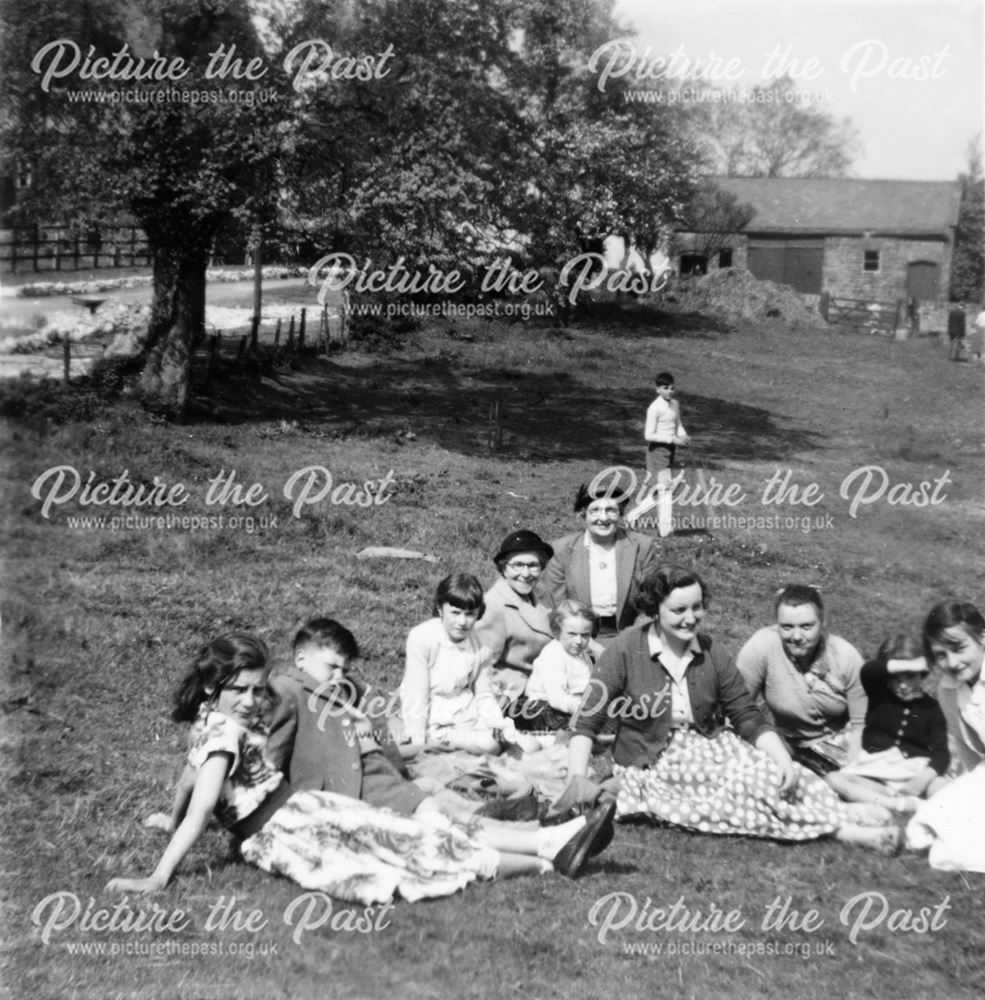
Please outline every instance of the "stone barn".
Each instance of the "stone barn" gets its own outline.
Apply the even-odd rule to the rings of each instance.
[[[948,301],[951,264],[960,198],[959,182],[809,178],[713,178],[715,184],[755,210],[755,215],[740,234],[677,233],[678,269],[683,274],[709,271],[729,266],[747,268],[755,277],[789,285],[804,293],[871,301],[898,302],[913,298],[925,306],[942,306]]]

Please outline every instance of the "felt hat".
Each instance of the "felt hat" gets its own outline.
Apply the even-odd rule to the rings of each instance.
[[[534,532],[527,530],[520,530],[511,533],[504,538],[500,546],[500,550],[494,557],[494,562],[498,563],[511,555],[522,552],[536,552],[542,555],[545,562],[553,556],[554,552],[551,546],[545,542]]]

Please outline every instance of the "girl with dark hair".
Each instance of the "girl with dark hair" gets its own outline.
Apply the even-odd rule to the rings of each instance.
[[[782,740],[756,707],[740,674],[709,638],[698,630],[707,610],[708,590],[698,573],[672,564],[657,567],[642,583],[639,605],[654,620],[622,633],[601,655],[573,726],[569,759],[569,777],[585,776],[593,739],[610,716],[618,725],[612,754],[619,786],[617,809],[619,816],[644,814],[676,826],[709,833],[734,834],[797,841],[829,836],[889,853],[896,849],[898,836],[888,809],[843,803],[825,783],[793,762]]]
[[[869,700],[862,740],[862,753],[857,761],[827,776],[829,783],[845,800],[876,803],[900,812],[913,812],[924,798],[929,798],[947,784],[946,773],[950,764],[946,721],[938,702],[924,690],[928,667],[921,644],[905,635],[897,635],[883,642],[875,658],[862,666],[861,680]]]
[[[947,601],[937,605],[928,613],[923,632],[924,648],[928,659],[940,672],[938,695],[962,774],[917,810],[906,831],[908,846],[918,849],[930,847],[929,859],[931,866],[940,869],[985,872],[985,733],[985,620],[977,607],[967,602]]]
[[[493,694],[490,679],[491,652],[476,639],[474,629],[485,608],[482,586],[474,576],[456,572],[438,583],[434,601],[434,617],[412,628],[406,642],[406,668],[400,690],[405,737],[415,744],[427,743],[478,754],[498,753],[500,748],[499,731],[508,736],[515,732],[504,717]]]
[[[268,872],[286,876],[307,889],[323,891],[336,898],[368,904],[388,901],[398,892],[407,900],[447,895],[477,879],[556,871],[577,878],[590,858],[606,847],[612,836],[612,808],[558,826],[522,829],[481,819],[464,824],[440,816],[427,822],[374,807],[347,796],[318,790],[295,790],[266,758],[266,728],[262,714],[269,684],[266,646],[256,637],[236,632],[215,640],[202,650],[178,689],[176,717],[183,720],[193,713],[187,764],[176,794],[170,823],[171,839],[153,873],[147,878],[113,878],[106,887],[110,891],[148,893],[164,888],[213,815],[239,840],[242,859]]]

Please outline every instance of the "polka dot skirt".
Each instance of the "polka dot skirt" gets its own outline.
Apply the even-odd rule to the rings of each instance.
[[[768,756],[726,729],[710,739],[692,731],[677,731],[656,764],[648,769],[616,766],[614,771],[620,782],[617,816],[644,814],[673,825],[706,833],[753,836],[789,841],[808,840],[831,834],[847,820],[844,804],[822,780],[797,764],[798,784],[791,798],[782,798],[779,793],[780,772]]]

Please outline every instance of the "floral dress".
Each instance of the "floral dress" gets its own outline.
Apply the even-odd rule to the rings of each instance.
[[[425,823],[370,806],[353,798],[322,791],[295,791],[258,831],[241,842],[240,849],[243,859],[263,870],[289,878],[304,888],[323,891],[336,898],[366,905],[390,900],[396,893],[410,901],[452,894],[477,878],[493,878],[498,864],[498,853],[476,842],[465,825],[438,817]],[[230,754],[233,760],[214,813],[221,824],[230,827],[252,813],[268,796],[280,788],[285,778],[264,758],[265,733],[246,729],[228,716],[203,709],[190,732],[188,762],[197,769],[214,753]]]

